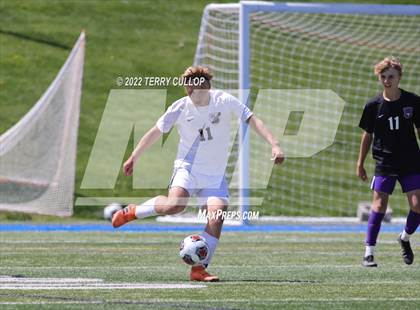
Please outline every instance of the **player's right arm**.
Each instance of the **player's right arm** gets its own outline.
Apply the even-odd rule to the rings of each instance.
[[[126,176],[130,176],[133,172],[133,168],[140,155],[144,153],[144,151],[154,144],[157,140],[161,137],[162,133],[158,128],[157,126],[154,126],[143,136],[132,153],[131,155],[124,164],[123,166],[124,172]]]
[[[359,127],[363,130],[360,146],[356,172],[357,175],[361,180],[366,181],[368,177],[366,171],[364,167],[364,163],[372,143],[376,117],[377,111],[377,106],[374,100],[370,100],[365,106],[359,123]]]
[[[364,163],[371,145],[372,141],[372,134],[368,133],[369,132],[364,131],[362,135],[361,140],[360,146],[359,155],[357,163],[357,173],[358,177],[364,181],[368,180],[367,179],[367,175],[366,171],[364,167]]]

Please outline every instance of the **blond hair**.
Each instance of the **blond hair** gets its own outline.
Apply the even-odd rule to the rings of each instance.
[[[203,77],[206,79],[204,80],[210,81],[213,77],[213,76],[209,68],[202,66],[191,66],[187,68],[182,75],[183,78],[187,81],[194,78],[199,78]]]
[[[375,65],[374,70],[375,75],[379,76],[382,72],[391,68],[392,68],[396,69],[399,73],[400,77],[401,75],[402,77],[403,67],[401,63],[398,58],[391,56],[392,57],[387,57]]]

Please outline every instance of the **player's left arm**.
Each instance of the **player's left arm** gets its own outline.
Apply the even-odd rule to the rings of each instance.
[[[417,136],[420,141],[420,96],[415,96],[417,100],[416,99],[417,104],[415,105],[414,114],[414,125],[417,130]]]
[[[284,159],[284,154],[279,145],[277,140],[273,135],[269,129],[264,125],[263,121],[258,118],[254,115],[251,115],[247,120],[247,122],[251,127],[254,130],[271,145],[272,149],[272,156],[271,160],[274,160],[274,163],[279,165],[283,163]]]

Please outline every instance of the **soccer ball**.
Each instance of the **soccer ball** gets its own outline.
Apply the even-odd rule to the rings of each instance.
[[[123,209],[122,205],[121,205],[117,203],[111,203],[105,207],[103,211],[103,215],[104,219],[111,221],[112,219],[113,214],[117,212],[118,211]]]
[[[208,245],[206,241],[202,236],[196,235],[190,235],[183,240],[180,245],[180,253],[179,251],[180,256],[186,264],[191,265],[199,265],[207,258],[209,253],[209,249]]]

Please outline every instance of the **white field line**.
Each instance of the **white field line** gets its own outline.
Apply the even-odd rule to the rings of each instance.
[[[0,285],[4,283],[66,283],[68,284],[75,283],[79,284],[84,283],[104,283],[103,279],[85,278],[30,278],[16,277],[0,276]]]
[[[45,302],[39,301],[41,302],[0,302],[0,305],[57,305],[55,304],[62,305],[68,305],[77,304],[75,305],[82,304],[103,304],[106,302],[100,301],[63,301],[49,302]]]
[[[43,289],[69,290],[84,289],[149,289],[157,288],[158,289],[169,288],[189,288],[206,287],[204,286],[189,284],[180,284],[140,283],[104,283],[103,279],[79,278],[29,278],[7,277],[0,277],[0,289],[8,289],[12,290],[21,289],[26,289],[30,290]],[[264,284],[277,285],[289,285],[293,284],[298,285],[304,284],[319,285],[332,285],[341,284],[341,282],[332,281],[327,283],[307,280],[293,282],[293,280],[289,281],[286,280],[282,282],[272,281],[265,281]],[[411,284],[417,285],[420,281],[400,280],[382,280],[373,282],[376,284],[402,284],[406,285]],[[226,285],[247,285],[247,281],[228,281],[230,282],[215,283],[215,285],[219,284]],[[357,281],[352,283],[352,285],[370,285],[372,281]]]
[[[252,300],[240,299],[224,299],[219,302],[242,303],[250,304],[261,303],[294,303],[305,304],[315,302],[321,303],[354,302],[387,302],[392,301],[411,302],[420,301],[420,298],[395,297],[385,298],[356,298],[327,298],[305,299],[299,298],[269,299],[253,298]],[[34,302],[0,302],[0,305],[36,305],[61,304],[65,305],[78,304],[96,304],[119,303],[115,300],[93,301],[50,301],[42,302],[44,301]],[[160,300],[142,300],[142,302],[149,303],[163,302],[168,303],[208,303],[215,303],[214,299],[205,300],[179,299],[162,299]],[[127,301],[129,305],[131,301]],[[135,303],[134,299],[132,302]]]
[[[99,284],[73,285],[75,286],[67,285],[47,285],[49,284],[41,285],[40,284],[36,285],[25,284],[19,285],[4,285],[0,284],[0,290],[105,290],[128,289],[147,289],[145,290],[154,289],[185,289],[204,288],[207,286],[203,285],[179,284],[154,284],[132,283],[102,283],[104,284]]]
[[[205,285],[168,283],[105,283],[103,279],[87,278],[28,278],[4,276],[0,278],[0,290],[82,290],[105,289],[179,289],[202,288],[206,287]]]

